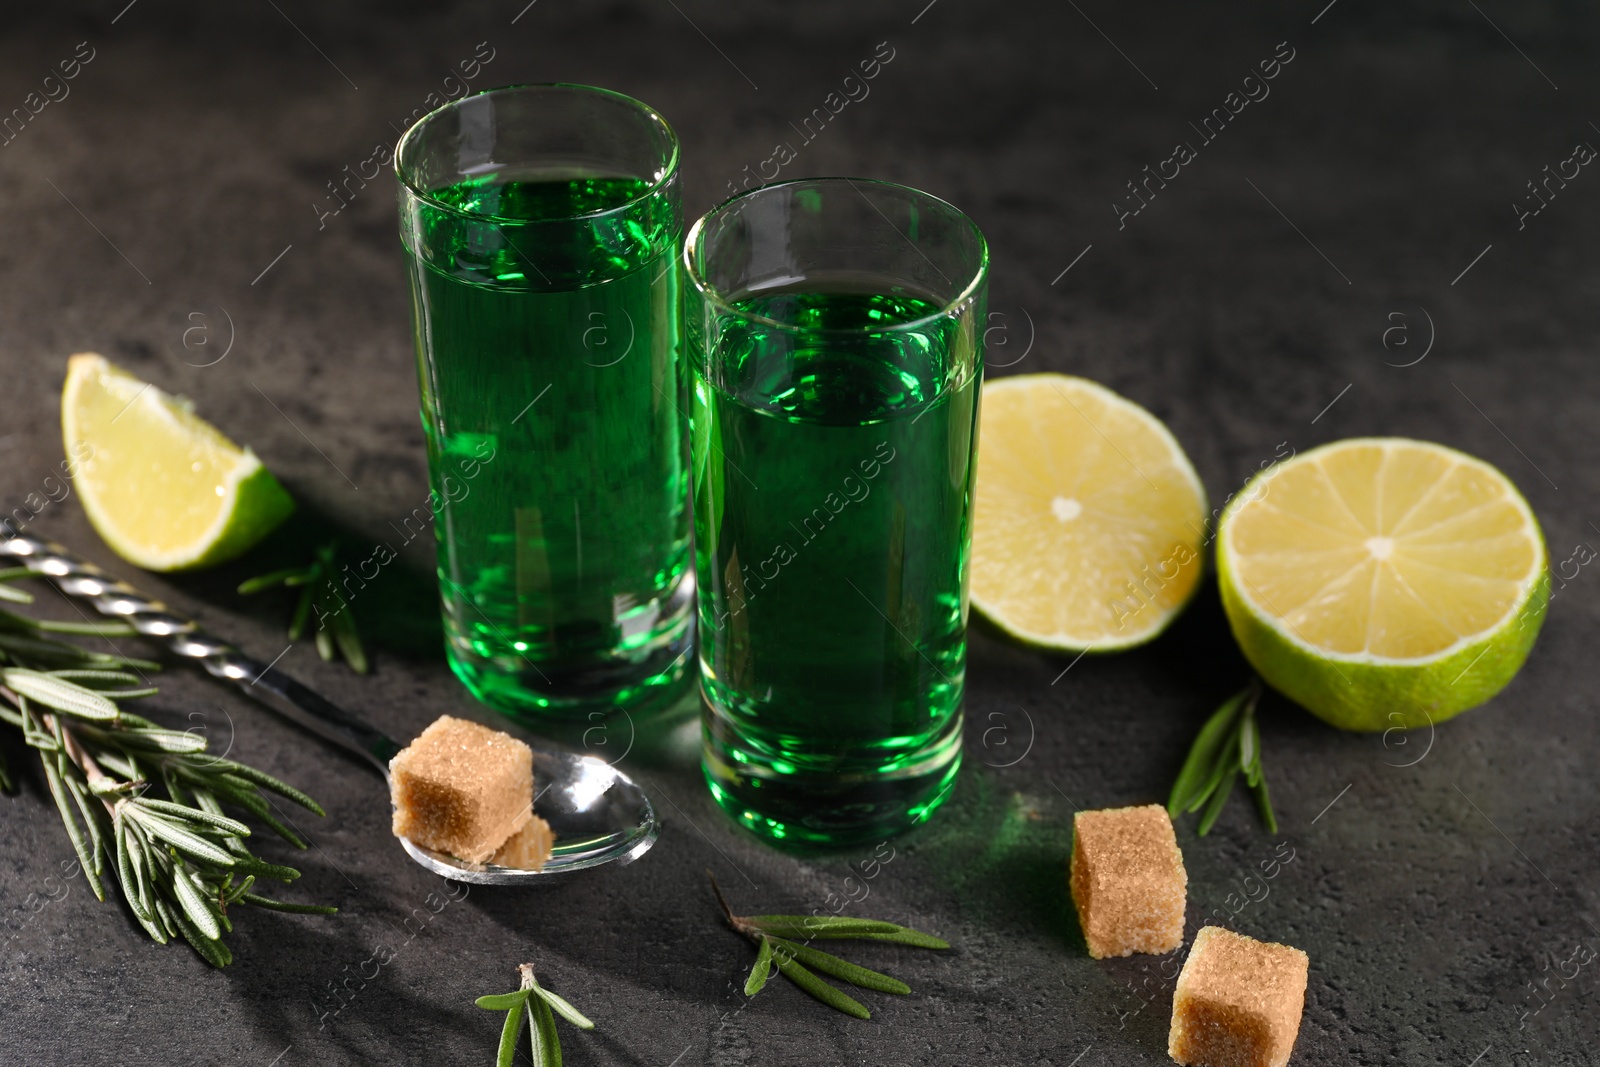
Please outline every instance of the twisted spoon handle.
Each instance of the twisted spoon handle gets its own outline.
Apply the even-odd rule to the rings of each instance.
[[[396,742],[363,720],[327,700],[286,674],[246,655],[232,645],[203,631],[198,623],[114,577],[56,542],[12,532],[0,523],[0,558],[8,558],[47,578],[67,596],[88,602],[100,613],[126,622],[142,635],[160,642],[178,655],[195,660],[213,676],[235,683],[244,693],[301,726],[365,759],[387,776],[389,760],[401,749]]]

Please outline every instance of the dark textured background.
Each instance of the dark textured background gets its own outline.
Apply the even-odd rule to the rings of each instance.
[[[67,353],[94,349],[175,392],[264,457],[300,500],[307,519],[241,566],[185,579],[138,579],[266,658],[280,652],[282,604],[236,598],[231,585],[333,528],[371,544],[425,498],[425,475],[392,187],[384,176],[319,231],[316,208],[328,182],[369,157],[481,41],[495,51],[478,84],[563,80],[609,85],[659,106],[683,137],[686,211],[699,215],[885,40],[896,57],[783,175],[862,174],[920,185],[969,211],[993,244],[991,368],[1070,371],[1108,383],[1165,419],[1193,457],[1217,504],[1274,453],[1355,434],[1405,434],[1447,442],[1496,462],[1528,493],[1559,563],[1581,542],[1598,543],[1595,204],[1600,181],[1588,168],[1520,231],[1511,203],[1580,141],[1600,142],[1593,73],[1600,19],[1587,4],[1464,0],[1410,4],[985,4],[964,0],[726,6],[698,0],[195,4],[101,0],[71,10],[9,7],[0,36],[0,111],[10,110],[85,39],[96,57],[0,154],[0,502],[19,504],[60,462],[56,403]],[[803,861],[756,844],[714,809],[694,767],[694,723],[641,730],[625,763],[649,784],[666,819],[660,845],[637,865],[536,892],[480,890],[432,915],[441,883],[407,861],[385,831],[388,807],[376,776],[183,668],[166,672],[162,707],[325,802],[293,897],[339,904],[336,920],[244,913],[232,939],[238,962],[219,974],[184,947],[155,947],[116,905],[45,880],[72,852],[36,774],[0,806],[0,1063],[491,1063],[498,1019],[471,1006],[474,995],[509,988],[524,959],[600,1024],[565,1041],[571,1064],[1142,1064],[1163,1062],[1170,988],[1156,959],[1088,960],[1063,885],[1072,810],[1162,799],[1198,721],[1245,676],[1211,590],[1153,647],[1073,665],[974,628],[969,675],[967,765],[951,804],[897,849],[849,912],[903,920],[951,939],[946,955],[873,946],[857,954],[909,980],[911,997],[869,996],[871,1023],[834,1016],[780,980],[748,1005],[738,988],[753,952],[720,924],[702,872],[713,868],[740,908],[809,911],[845,894],[855,855]],[[1297,1064],[1589,1063],[1597,1032],[1595,966],[1536,1000],[1530,985],[1596,935],[1595,647],[1600,576],[1586,566],[1559,591],[1526,670],[1499,699],[1426,737],[1343,736],[1277,698],[1264,704],[1265,747],[1284,832],[1269,839],[1239,798],[1203,842],[1182,826],[1194,922],[1226,901],[1282,840],[1294,857],[1233,925],[1309,951],[1312,971]],[[280,665],[403,738],[440,713],[482,714],[447,672],[439,651],[426,546],[418,541],[355,604],[377,647],[375,675],[362,680],[296,646]],[[1284,40],[1295,60],[1150,206],[1119,231],[1112,202]],[[32,527],[115,565],[72,500],[49,506]],[[393,960],[365,985],[357,976],[378,945]],[[620,727],[596,751],[628,747]],[[328,988],[349,979],[340,1012]]]

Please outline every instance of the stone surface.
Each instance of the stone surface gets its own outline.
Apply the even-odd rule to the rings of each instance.
[[[476,85],[555,79],[606,84],[658,105],[684,138],[686,212],[697,216],[788,141],[797,152],[781,175],[859,174],[908,181],[969,211],[992,241],[990,372],[1067,371],[1103,381],[1166,419],[1220,504],[1264,463],[1351,434],[1408,434],[1461,447],[1506,469],[1537,509],[1563,577],[1530,663],[1502,696],[1431,733],[1345,736],[1272,696],[1261,705],[1265,755],[1283,831],[1269,838],[1241,794],[1203,841],[1182,821],[1191,926],[1221,910],[1242,933],[1303,947],[1315,961],[1295,1063],[1434,1065],[1587,1062],[1600,1031],[1592,963],[1600,856],[1593,649],[1600,636],[1600,573],[1573,549],[1598,544],[1596,177],[1585,167],[1534,216],[1527,184],[1599,138],[1591,86],[1600,15],[1573,4],[987,5],[955,0],[747,7],[706,3],[200,3],[100,0],[8,10],[0,40],[0,115],[20,107],[85,40],[89,64],[0,151],[1,503],[19,507],[61,461],[56,405],[66,354],[95,349],[176,393],[265,458],[303,505],[302,520],[248,563],[188,577],[138,579],[266,659],[284,650],[285,602],[233,595],[236,581],[295,557],[330,531],[401,554],[353,603],[375,647],[371,678],[321,663],[308,642],[286,651],[281,667],[404,739],[444,712],[488,721],[442,664],[426,542],[403,533],[427,491],[393,189],[381,173],[337,212],[327,185],[361,173],[465,58],[492,54]],[[262,850],[305,871],[290,896],[340,905],[337,919],[237,913],[233,966],[218,974],[182,946],[159,947],[58,867],[72,855],[37,773],[0,802],[0,1055],[5,1063],[489,1063],[499,1023],[471,999],[511,989],[522,961],[598,1023],[592,1035],[563,1030],[569,1064],[1146,1064],[1163,1062],[1176,958],[1090,961],[1061,887],[1074,810],[1162,801],[1195,729],[1246,676],[1212,591],[1149,648],[1079,661],[1023,648],[975,625],[969,667],[967,765],[952,801],[923,831],[858,855],[802,859],[757,844],[717,812],[694,767],[694,725],[612,723],[583,740],[641,776],[666,820],[660,844],[638,864],[536,892],[452,888],[408,861],[387,833],[388,800],[377,776],[187,668],[164,672],[158,713],[317,796],[329,817],[296,819],[315,847]],[[748,1003],[740,990],[754,950],[718,922],[707,866],[742,910],[863,914],[910,923],[954,942],[947,954],[865,944],[848,955],[909,982],[909,997],[865,994],[870,1024],[828,1012],[780,979]],[[1209,143],[1194,129],[1262,62],[1292,53],[1270,87]],[[807,144],[795,128],[831,97],[883,41],[892,60]],[[30,526],[115,565],[71,499],[45,506]],[[1127,182],[1161,170],[1181,141],[1195,153],[1135,216]]]

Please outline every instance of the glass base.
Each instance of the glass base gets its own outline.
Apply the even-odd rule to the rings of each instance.
[[[450,641],[448,614],[446,652],[451,669],[477,699],[532,729],[547,721],[593,721],[602,716],[647,714],[668,707],[682,697],[692,683],[694,635],[694,582],[684,581],[671,597],[668,621],[661,623],[650,641],[607,663],[571,665],[535,661],[525,657],[490,659],[474,654],[464,641]]]
[[[858,757],[843,756],[825,768],[809,769],[741,742],[732,722],[707,698],[703,715],[702,769],[714,799],[741,825],[776,844],[807,849],[843,848],[881,841],[925,822],[952,792],[962,759],[963,713],[958,709],[945,728],[916,753],[897,753],[891,761],[881,753]]]

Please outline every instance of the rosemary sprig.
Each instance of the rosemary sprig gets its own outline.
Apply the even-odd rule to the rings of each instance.
[[[773,967],[809,995],[832,1008],[863,1020],[871,1018],[867,1007],[815,975],[813,969],[861,988],[901,995],[911,992],[910,987],[896,979],[810,947],[806,942],[816,939],[868,939],[933,949],[949,949],[948,941],[890,922],[834,916],[772,915],[743,916],[735,915],[710,870],[707,874],[729,926],[757,944],[758,956],[743,989],[747,996],[753,996],[765,986]]]
[[[1260,817],[1271,834],[1279,830],[1262,765],[1260,734],[1255,712],[1262,690],[1259,679],[1253,678],[1247,687],[1228,699],[1205,723],[1193,744],[1171,792],[1167,807],[1170,816],[1175,819],[1182,813],[1204,809],[1196,832],[1203,837],[1212,829],[1241,774],[1253,793]]]
[[[240,903],[281,911],[332,915],[334,908],[286,903],[251,892],[260,877],[287,883],[299,877],[298,870],[260,860],[245,844],[251,828],[224,813],[224,803],[255,816],[300,849],[306,842],[272,815],[267,790],[323,815],[322,809],[306,795],[254,767],[206,755],[207,739],[191,732],[172,730],[123,709],[122,704],[157,692],[128,670],[158,670],[155,663],[95,652],[41,636],[45,633],[134,634],[123,624],[52,624],[5,611],[0,614],[0,720],[20,729],[25,743],[39,754],[47,784],[86,879],[98,899],[105,900],[104,877],[113,862],[123,896],[138,923],[160,944],[181,936],[208,962],[220,968],[233,958],[222,937],[232,929],[228,906]],[[27,574],[0,570],[0,600],[29,603],[32,596],[5,583]],[[0,781],[10,788],[10,775],[0,773]],[[152,795],[158,783],[167,799]]]
[[[530,1042],[533,1061],[536,1067],[561,1067],[562,1055],[554,1015],[559,1014],[569,1022],[583,1030],[593,1030],[594,1024],[563,998],[542,987],[537,981],[531,963],[519,965],[520,988],[512,993],[481,996],[474,1002],[481,1009],[507,1011],[498,1052],[497,1067],[512,1067],[516,1045],[525,1018],[530,1024]]]
[[[249,595],[280,586],[301,589],[287,632],[290,641],[299,641],[314,613],[316,617],[315,643],[322,660],[331,662],[337,652],[359,675],[368,673],[369,664],[349,603],[337,590],[336,544],[332,542],[318,549],[312,561],[304,567],[284,569],[244,581],[236,589],[240,594]]]

